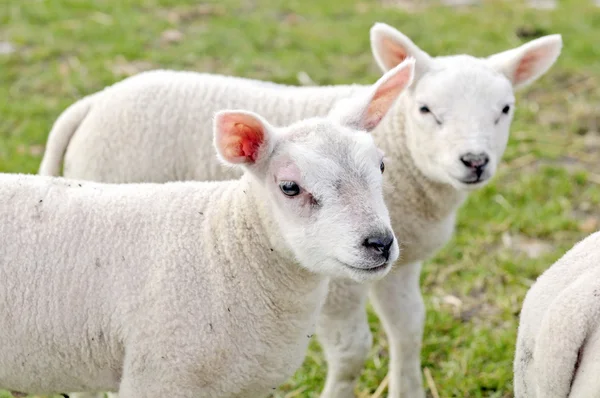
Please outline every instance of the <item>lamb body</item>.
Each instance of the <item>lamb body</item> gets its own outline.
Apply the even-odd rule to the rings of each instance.
[[[121,398],[196,397],[262,397],[291,376],[301,363],[327,290],[328,276],[348,277],[361,282],[384,276],[400,253],[383,198],[381,168],[382,155],[367,132],[376,126],[404,88],[412,81],[414,62],[408,61],[383,76],[367,94],[356,99],[348,110],[334,110],[329,117],[305,120],[279,130],[257,115],[244,111],[218,112],[214,120],[214,141],[219,157],[228,164],[242,166],[244,173],[240,180],[217,182],[175,182],[163,184],[104,184],[52,177],[0,174],[0,233],[4,238],[0,250],[0,272],[4,280],[0,287],[0,388],[39,393],[74,391],[118,391]]]
[[[513,87],[521,87],[545,73],[559,55],[561,44],[559,35],[542,38],[517,48],[483,59],[462,55],[432,58],[398,31],[384,24],[376,24],[371,31],[372,52],[382,70],[387,71],[410,56],[417,58],[415,83],[406,91],[390,113],[373,132],[376,141],[386,154],[386,182],[384,190],[394,229],[402,239],[402,255],[391,273],[369,287],[346,279],[331,280],[327,301],[318,320],[317,333],[328,363],[328,374],[322,397],[346,398],[353,395],[353,388],[371,344],[371,334],[364,310],[368,294],[390,341],[389,397],[424,398],[419,358],[424,322],[424,307],[419,286],[420,265],[452,237],[457,211],[469,192],[484,185],[494,174],[507,143],[514,102]],[[190,110],[207,113],[232,104],[264,113],[280,124],[294,119],[327,113],[332,105],[366,89],[362,86],[302,87],[263,85],[252,80],[194,73],[157,71],[134,76],[74,105],[59,118],[52,130],[40,170],[41,174],[54,174],[59,171],[62,154],[65,150],[65,175],[93,180],[121,182],[142,180],[163,181],[188,178],[202,180],[234,178],[235,172],[222,168],[211,153],[188,153],[206,147],[208,126],[186,118]],[[483,156],[487,157],[483,166],[465,159],[464,155]],[[179,117],[179,108],[187,110],[183,117]]]
[[[278,125],[285,125],[308,117],[325,116],[337,100],[366,93],[370,86],[354,86],[322,88],[311,87],[293,88],[289,86],[268,85],[249,79],[181,71],[158,70],[140,73],[77,102],[57,120],[55,140],[49,142],[40,170],[41,175],[58,175],[63,154],[68,145],[63,176],[103,182],[163,182],[181,180],[205,180],[202,176],[214,176],[217,181],[241,176],[240,170],[223,167],[216,159],[211,143],[211,121],[215,111],[223,109],[245,109],[263,115],[270,115],[269,122]],[[306,101],[318,97],[320,101]],[[109,131],[116,134],[107,135]]]
[[[174,183],[166,185],[100,185],[77,181],[2,174],[0,192],[4,204],[1,219],[3,242],[1,250],[3,286],[0,292],[3,326],[0,330],[0,385],[14,390],[38,393],[74,391],[118,391],[122,374],[140,377],[137,382],[163,380],[162,389],[140,390],[128,376],[123,378],[122,396],[193,396],[189,392],[180,394],[177,384],[195,386],[195,396],[259,396],[284,381],[301,363],[318,308],[326,291],[326,279],[290,263],[289,257],[272,251],[275,229],[259,212],[247,179],[239,183]]]
[[[600,287],[600,232],[596,232],[578,243],[538,278],[527,294],[521,311],[514,366],[514,377],[515,398],[589,398],[600,397],[600,381],[598,377],[600,373],[600,304],[598,298]]]

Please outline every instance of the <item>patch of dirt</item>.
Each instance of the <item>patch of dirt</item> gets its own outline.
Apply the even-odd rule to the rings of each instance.
[[[18,154],[22,155],[24,154],[28,154],[32,156],[41,156],[44,151],[44,146],[42,145],[33,145],[27,146],[23,144],[20,144],[16,149]]]
[[[481,0],[440,0],[440,3],[447,6],[454,7],[463,7],[476,5],[481,4]]]
[[[149,70],[154,68],[153,64],[147,61],[137,60],[130,61],[126,60],[123,56],[118,56],[115,60],[113,64],[109,65],[109,69],[112,71],[115,76],[121,77],[125,77],[134,75],[139,73],[143,71]]]
[[[7,55],[15,52],[16,50],[15,46],[8,42],[2,41],[4,42],[0,42],[0,55]]]
[[[450,312],[455,319],[464,323],[469,322],[478,321],[495,317],[499,314],[501,310],[484,299],[484,291],[473,296],[469,295],[465,296],[456,293],[448,294],[440,290],[434,294],[429,295],[432,303],[436,311],[445,311]]]
[[[553,87],[550,91],[546,85],[534,85],[527,89],[524,98],[530,100],[540,103],[547,103],[549,102],[565,104],[565,99],[572,100],[579,96],[595,94],[598,86],[596,76],[590,75],[583,72],[574,73],[561,71],[557,71],[552,73],[547,77]]]
[[[355,9],[357,13],[362,14],[363,14],[369,11],[371,7],[370,6],[368,3],[360,2],[356,4]]]
[[[532,123],[539,127],[540,134],[533,137],[526,135],[519,136],[519,131],[513,131],[512,138],[520,141],[519,150],[523,155],[507,162],[508,167],[534,172],[541,166],[549,165],[563,168],[569,172],[587,171],[590,183],[600,184],[600,96],[597,89],[600,84],[598,77],[584,73],[553,73],[551,83],[532,87],[526,91],[519,102],[521,106],[536,114]],[[531,151],[534,146],[534,141],[538,145],[542,145],[564,156],[551,160],[537,158]]]
[[[92,20],[93,20],[98,23],[107,26],[109,26],[114,24],[114,19],[111,15],[104,13],[97,11],[99,12],[94,12],[92,15]]]
[[[402,10],[408,13],[414,13],[419,12],[425,9],[431,5],[431,1],[427,0],[381,0],[381,4],[386,7],[397,8]]]
[[[520,39],[529,40],[541,37],[549,33],[544,29],[536,26],[529,25],[525,25],[517,28],[515,33]]]
[[[596,146],[596,142],[600,142],[600,134],[595,133],[580,139],[570,148],[565,148],[565,155],[555,159],[534,159],[527,157],[518,158],[509,163],[510,167],[513,168],[520,165],[522,170],[525,166],[528,172],[534,172],[538,170],[542,167],[548,166],[561,168],[571,174],[582,172],[586,173],[588,182],[595,184],[600,184],[600,146]]]
[[[306,18],[298,14],[294,13],[285,13],[280,15],[278,19],[283,23],[287,25],[293,26],[296,25],[306,22],[307,20]]]
[[[584,135],[591,132],[596,133],[600,131],[600,99],[596,102],[592,99],[585,98],[581,99],[579,98],[572,102],[565,119],[567,123],[571,126],[571,131],[579,135]]]
[[[507,232],[502,235],[502,243],[503,247],[514,250],[514,252],[523,254],[532,259],[536,259],[541,257],[546,254],[553,252],[553,245],[549,242],[534,238],[526,237],[522,235],[512,235]]]
[[[164,45],[168,45],[173,43],[177,43],[182,41],[184,37],[184,34],[180,31],[176,29],[170,29],[162,32],[160,38],[160,42]]]
[[[159,15],[164,18],[172,24],[187,23],[196,20],[212,16],[221,16],[226,14],[227,10],[224,6],[216,4],[198,4],[191,7],[177,7],[170,9],[165,9],[159,10]]]
[[[592,216],[588,216],[588,217],[583,220],[583,221],[579,223],[579,229],[583,232],[589,234],[590,234],[600,229],[600,217]]]
[[[558,4],[556,0],[529,0],[527,3],[530,8],[542,10],[552,10],[557,8]]]

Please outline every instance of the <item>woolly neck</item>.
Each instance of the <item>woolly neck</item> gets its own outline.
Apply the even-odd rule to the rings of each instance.
[[[245,236],[237,236],[242,242],[241,247],[251,259],[245,264],[239,265],[250,269],[256,274],[262,276],[256,279],[265,292],[284,292],[288,295],[292,292],[296,292],[301,295],[309,294],[320,286],[327,277],[312,272],[303,267],[296,258],[288,244],[279,232],[280,226],[274,218],[274,214],[268,207],[268,199],[260,197],[264,188],[260,184],[255,178],[246,173],[238,181],[232,193],[230,215],[231,215],[230,228]],[[259,259],[259,254],[263,259]]]
[[[459,190],[448,184],[434,181],[425,175],[417,166],[414,158],[407,145],[407,129],[409,128],[404,115],[404,105],[401,100],[396,105],[373,132],[377,145],[383,149],[390,165],[386,164],[386,181],[386,195],[399,196],[410,202],[411,211],[417,212],[426,219],[437,220],[445,219],[459,207],[467,197],[467,193]]]

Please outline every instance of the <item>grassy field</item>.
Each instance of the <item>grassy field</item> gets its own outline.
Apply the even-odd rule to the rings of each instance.
[[[600,227],[600,45],[600,10],[589,1],[572,0],[555,11],[527,10],[520,1],[492,1],[462,10],[434,5],[408,10],[391,1],[245,0],[220,0],[209,3],[187,0],[6,0],[0,8],[0,172],[36,172],[49,129],[62,110],[81,97],[144,69],[166,68],[216,72],[298,84],[298,72],[306,72],[316,84],[371,83],[380,75],[369,50],[368,29],[377,20],[398,28],[431,54],[439,55],[462,52],[483,56],[507,49],[544,34],[562,33],[565,45],[559,61],[547,75],[517,96],[517,111],[504,164],[490,186],[472,195],[461,211],[456,237],[423,268],[422,283],[428,311],[422,360],[428,379],[428,394],[435,397],[512,397],[512,362],[520,304],[533,279],[579,239]],[[315,341],[301,370],[273,396],[280,397],[317,397],[324,380],[326,366]],[[375,316],[370,316],[375,343],[356,392],[359,397],[386,396],[377,392],[387,372],[387,343]]]

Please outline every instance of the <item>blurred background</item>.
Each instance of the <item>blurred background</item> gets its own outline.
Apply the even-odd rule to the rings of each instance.
[[[509,145],[497,177],[484,189],[473,194],[460,212],[456,236],[424,269],[421,281],[428,310],[422,359],[429,397],[512,397],[512,363],[519,312],[524,295],[536,277],[577,241],[600,227],[600,5],[594,0],[547,1],[401,0],[216,0],[211,2],[188,0],[3,0],[0,9],[0,172],[36,172],[51,125],[61,112],[75,100],[140,71],[159,68],[181,69],[236,75],[298,85],[372,83],[380,76],[369,47],[369,29],[376,20],[395,26],[431,55],[466,53],[481,57],[517,46],[545,34],[562,33],[564,48],[556,65],[535,84],[517,93],[517,108]],[[372,312],[369,320],[376,340],[356,392],[360,398],[386,397],[387,343]],[[318,397],[327,367],[315,341],[301,370],[272,396],[276,397]]]

